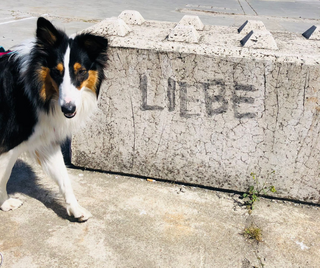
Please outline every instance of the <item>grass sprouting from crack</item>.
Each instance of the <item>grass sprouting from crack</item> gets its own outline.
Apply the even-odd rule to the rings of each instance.
[[[255,202],[259,200],[259,196],[263,194],[265,195],[269,192],[275,193],[276,191],[275,187],[273,185],[269,186],[268,185],[270,177],[274,175],[276,171],[272,171],[268,173],[266,178],[263,184],[261,186],[259,180],[259,179],[255,173],[251,173],[250,175],[252,178],[254,182],[254,184],[249,187],[248,192],[247,192],[243,194],[243,199],[244,197],[245,201],[244,205],[248,208],[249,212],[249,214],[251,214],[254,207]]]

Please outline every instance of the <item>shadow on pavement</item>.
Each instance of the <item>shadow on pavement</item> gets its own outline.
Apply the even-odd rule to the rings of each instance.
[[[43,185],[41,185],[40,179],[37,175],[33,170],[31,166],[21,160],[18,160],[13,168],[11,176],[7,185],[8,194],[20,193],[31,197],[41,202],[48,208],[54,211],[60,218],[68,220],[72,222],[78,221],[68,215],[65,208],[60,202],[64,202],[58,198],[53,191],[47,188]]]

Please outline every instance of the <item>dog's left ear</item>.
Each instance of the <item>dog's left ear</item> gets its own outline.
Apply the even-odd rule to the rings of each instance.
[[[61,35],[60,31],[55,28],[50,21],[42,17],[39,17],[37,22],[37,26],[36,35],[38,40],[42,43],[49,46],[53,46],[60,40],[61,36]]]
[[[84,34],[81,34],[75,37],[75,41],[79,42],[80,46],[87,52],[91,60],[94,61],[100,56],[104,56],[106,53],[108,45],[108,41],[106,38],[88,33]]]

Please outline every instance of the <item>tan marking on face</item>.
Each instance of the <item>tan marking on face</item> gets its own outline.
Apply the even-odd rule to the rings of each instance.
[[[79,90],[84,87],[85,87],[91,90],[95,93],[96,93],[96,86],[99,78],[98,77],[98,71],[90,70],[88,72],[89,75],[87,79],[81,83]]]
[[[64,68],[64,67],[62,63],[59,63],[56,67],[56,68],[62,75]]]
[[[74,65],[74,70],[76,74],[80,69],[83,69],[82,65],[80,63],[76,62]]]
[[[39,71],[39,78],[42,83],[43,83],[42,87],[40,91],[40,97],[44,100],[42,101],[47,101],[51,99],[53,95],[58,94],[59,90],[57,85],[50,75],[50,69],[46,67],[42,67]]]

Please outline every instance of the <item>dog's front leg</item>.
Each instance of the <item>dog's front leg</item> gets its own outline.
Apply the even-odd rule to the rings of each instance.
[[[21,152],[19,146],[7,152],[0,155],[0,206],[1,210],[6,211],[13,210],[19,207],[23,204],[23,202],[17,199],[8,197],[6,187],[13,167],[15,163]]]
[[[90,212],[83,208],[79,205],[74,194],[68,174],[64,162],[62,153],[59,145],[52,145],[52,146],[44,148],[35,152],[35,156],[45,172],[57,183],[60,189],[61,194],[63,195],[66,202],[66,207],[68,215],[70,216],[72,215],[80,221],[85,221],[92,216]]]

